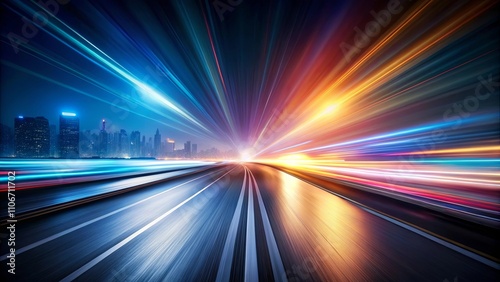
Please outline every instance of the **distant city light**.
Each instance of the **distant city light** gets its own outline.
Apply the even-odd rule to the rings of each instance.
[[[23,119],[25,117],[21,116],[18,116],[18,118]]]
[[[74,113],[66,112],[62,112],[62,115],[65,116],[76,116],[76,114]]]

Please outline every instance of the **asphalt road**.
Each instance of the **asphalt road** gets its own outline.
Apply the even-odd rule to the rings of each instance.
[[[5,270],[7,246],[2,242],[1,250],[2,278],[25,281],[259,281],[499,281],[498,264],[449,241],[386,215],[348,198],[344,198],[273,168],[255,164],[230,164],[166,181],[159,181],[141,188],[22,220],[16,223],[16,275],[8,274]]]

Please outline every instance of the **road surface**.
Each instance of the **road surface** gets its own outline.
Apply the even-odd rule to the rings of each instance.
[[[474,252],[470,249],[433,232],[428,233],[404,220],[399,221],[384,212],[312,184],[271,167],[255,164],[234,164],[216,166],[178,178],[154,182],[138,189],[73,205],[47,213],[40,213],[16,223],[16,245],[15,276],[2,269],[2,277],[21,281],[282,281],[499,281],[498,265],[495,261]],[[5,269],[8,250],[6,244],[2,243],[2,264]]]

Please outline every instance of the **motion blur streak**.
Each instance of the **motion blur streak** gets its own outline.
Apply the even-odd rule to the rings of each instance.
[[[72,281],[100,262],[113,253],[129,242],[149,229],[158,223],[166,217],[172,213],[197,196],[213,184],[226,175],[232,171],[228,171],[223,175],[218,178],[191,196],[160,216],[143,227],[114,246],[103,253],[88,263],[78,269],[60,281]]]
[[[418,196],[432,199],[445,210],[449,202],[457,206],[485,209],[497,218],[499,177],[494,171],[499,167],[499,78],[497,64],[499,51],[499,27],[496,21],[498,1],[395,1],[359,4],[339,1],[328,3],[245,3],[229,24],[220,23],[210,3],[178,1],[160,6],[129,2],[125,5],[87,1],[78,5],[79,15],[73,19],[71,9],[52,18],[43,28],[51,38],[69,49],[68,54],[58,55],[33,41],[21,51],[109,94],[99,97],[72,85],[82,94],[112,104],[114,99],[123,99],[134,113],[231,148],[243,156],[244,160],[272,161],[303,153],[311,160],[291,160],[293,164],[323,176],[333,177],[382,190],[396,190],[402,193],[419,190]],[[17,15],[34,15],[42,6],[34,2],[8,1],[2,5]],[[4,59],[4,66],[29,72],[54,83],[68,84],[56,75],[36,72]],[[75,55],[84,62],[96,66],[111,76],[104,79],[72,62]],[[394,6],[390,16],[384,20],[376,11],[385,11],[390,4]],[[155,82],[141,77],[151,78],[150,67],[156,67]],[[369,23],[380,22],[377,32],[368,29]],[[38,181],[31,184],[40,186],[53,184]],[[459,172],[465,177],[448,177]],[[131,86],[137,91],[127,96]],[[359,168],[370,161],[369,167]]]
[[[123,176],[136,176],[160,172],[173,171],[190,168],[202,167],[215,163],[206,161],[168,161],[146,160],[135,160],[133,161],[121,160],[74,159],[70,160],[13,160],[0,159],[0,167],[4,168],[8,168],[13,171],[17,171],[16,180],[17,178],[16,190],[21,190],[51,186],[108,179]],[[7,180],[7,174],[0,175],[0,181],[5,183]],[[0,192],[5,192],[8,188],[2,185]]]
[[[0,183],[7,183],[7,171],[16,171],[17,249],[22,250],[15,259],[20,281],[75,279],[86,281],[115,280],[144,281],[241,281],[245,280],[290,281],[445,281],[454,280],[498,281],[500,222],[500,116],[498,63],[500,51],[499,1],[403,0],[359,1],[98,1],[34,1],[6,0],[0,4],[6,15],[1,43],[10,51],[13,33],[27,42],[15,42],[20,52],[2,52],[2,93],[28,92],[22,76],[61,91],[74,99],[95,102],[101,113],[118,107],[117,124],[130,123],[147,131],[157,123],[176,133],[183,132],[201,146],[219,146],[233,153],[229,160],[201,161],[131,160],[0,160]],[[43,5],[61,2],[56,16]],[[0,195],[6,200],[6,187],[0,186]],[[45,24],[37,10],[49,15]],[[9,253],[4,243],[0,253]],[[41,88],[28,90],[38,95]]]
[[[253,195],[256,188],[249,178],[248,188],[249,186],[248,193],[247,220],[247,226],[246,228],[247,232],[246,236],[245,263],[245,281],[258,281],[257,251],[256,246],[256,239],[254,207]]]
[[[265,236],[273,270],[273,276],[275,281],[280,281],[281,279],[280,275],[285,272],[274,234],[273,233],[265,206],[263,202],[261,194],[255,178],[252,172],[245,167],[251,177],[251,181],[252,181],[256,188],[256,192],[264,228],[265,230]]]
[[[221,165],[212,169],[157,183],[125,193],[20,221],[16,225],[18,252],[16,259],[16,278],[27,281],[36,280],[69,280],[190,281],[202,279],[210,281],[246,280],[284,281],[305,280],[326,281],[349,280],[439,280],[444,277],[460,277],[465,280],[492,281],[496,276],[499,265],[492,244],[497,233],[486,231],[482,225],[468,224],[450,224],[450,217],[413,205],[401,206],[398,201],[338,184],[309,184],[323,180],[309,177],[307,182],[296,177],[265,165],[233,163]],[[8,250],[2,244],[2,254]]]
[[[134,203],[121,208],[114,211],[91,220],[76,226],[53,235],[49,237],[19,249],[16,252],[16,254],[20,254],[31,249],[39,246],[53,240],[77,230],[98,221],[106,218],[122,211],[130,208],[145,202],[151,199],[173,190],[198,179],[207,176],[203,175],[198,177],[197,177],[183,183],[170,188],[169,189],[141,200]],[[5,260],[7,255],[1,257],[0,260]]]
[[[232,256],[234,252],[236,238],[237,234],[238,224],[240,220],[242,204],[243,204],[243,199],[245,195],[245,191],[247,180],[247,170],[245,169],[244,173],[243,182],[238,200],[235,211],[230,224],[229,229],[228,235],[227,235],[219,266],[217,277],[216,281],[228,281],[230,277],[231,268],[232,262]]]

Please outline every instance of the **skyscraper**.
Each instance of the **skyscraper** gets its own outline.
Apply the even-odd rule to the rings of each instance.
[[[119,139],[119,143],[118,141],[119,147],[119,157],[129,157],[130,155],[130,143],[129,138],[126,132],[126,130],[122,129],[120,130]]]
[[[99,133],[99,138],[98,142],[99,154],[98,152],[99,157],[103,158],[108,156],[108,135],[106,131],[105,125],[105,121],[103,118],[102,122],[102,126],[101,129]]]
[[[49,126],[50,134],[50,151],[49,153],[50,157],[56,157],[58,154],[57,145],[58,147],[57,140],[58,142],[57,134],[56,125],[52,124]]]
[[[82,157],[91,157],[92,155],[93,144],[92,143],[92,134],[90,130],[86,130],[79,133],[79,156]]]
[[[114,132],[112,135],[110,132],[108,139],[109,139],[108,154],[113,157],[118,157],[120,148],[119,144],[119,140],[120,132]]]
[[[156,133],[154,137],[154,157],[159,157],[161,153],[161,136],[158,129],[157,129]]]
[[[172,155],[175,149],[175,141],[169,138],[167,138],[166,141],[166,151],[167,155]]]
[[[141,154],[141,145],[140,132],[138,131],[132,131],[131,135],[130,136],[130,156],[133,157],[139,157]]]
[[[60,132],[59,136],[59,140],[60,158],[79,158],[79,119],[75,113],[62,112],[60,116],[60,124],[59,128]]]
[[[197,144],[192,144],[191,151],[191,157],[196,157],[197,153]]]
[[[12,128],[6,125],[2,124],[0,124],[0,157],[10,157],[13,155],[14,151],[14,134]]]
[[[35,117],[37,118],[19,116],[18,118],[15,118],[15,140],[16,156],[21,157],[28,158],[32,157],[37,158],[49,156],[50,148],[50,139],[49,124],[47,119],[43,117]]]
[[[145,139],[146,139],[144,135],[142,136],[141,149],[141,157],[146,157],[147,155],[146,147],[146,143]]]
[[[153,144],[152,145],[153,140],[152,142],[152,137],[149,137],[147,144],[146,142],[146,146],[147,156],[149,157],[153,157],[154,154],[152,146]]]
[[[91,155],[92,157],[100,155],[99,154],[99,135],[95,133],[91,133],[90,143],[91,151]]]
[[[186,158],[190,158],[191,156],[191,141],[187,141],[184,145],[184,150],[185,156]]]

